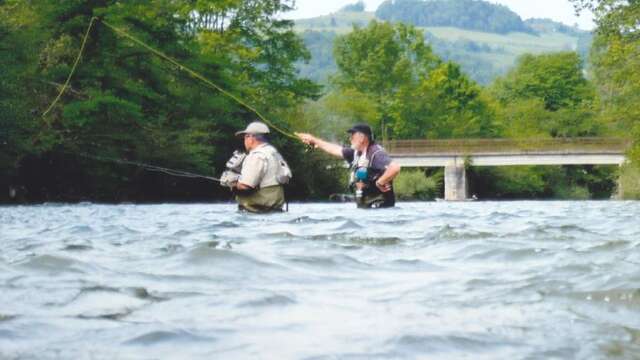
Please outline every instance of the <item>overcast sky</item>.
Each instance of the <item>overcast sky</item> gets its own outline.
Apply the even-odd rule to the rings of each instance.
[[[518,14],[525,20],[531,18],[549,18],[571,26],[577,24],[581,29],[590,30],[594,27],[591,14],[586,13],[582,13],[580,17],[576,17],[573,6],[569,0],[489,0],[489,2],[505,5]],[[296,6],[297,10],[287,14],[290,18],[305,18],[328,14],[336,11],[345,5],[357,2],[357,0],[296,0]],[[368,11],[374,11],[383,0],[364,0]]]

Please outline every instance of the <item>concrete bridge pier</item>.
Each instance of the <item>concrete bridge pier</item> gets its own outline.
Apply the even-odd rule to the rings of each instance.
[[[465,201],[468,197],[468,190],[465,165],[453,162],[445,166],[444,176],[445,186],[445,200],[450,201]]]

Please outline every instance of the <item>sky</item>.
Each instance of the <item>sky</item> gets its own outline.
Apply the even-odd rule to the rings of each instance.
[[[572,3],[568,0],[488,0],[488,2],[501,4],[507,6],[524,20],[531,18],[549,18],[553,20],[558,21],[570,26],[577,24],[580,29],[587,30],[592,30],[594,27],[592,14],[584,12],[577,18]],[[306,18],[329,14],[336,11],[345,5],[357,2],[357,0],[296,0],[296,10],[289,13],[287,17],[296,19],[301,18]],[[364,0],[368,11],[374,11],[383,0]]]

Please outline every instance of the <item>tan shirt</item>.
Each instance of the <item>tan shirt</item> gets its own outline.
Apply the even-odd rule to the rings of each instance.
[[[278,151],[273,146],[265,143],[260,145],[249,152],[242,165],[241,175],[238,181],[253,188],[264,188],[266,187],[280,185],[277,180],[278,161],[274,154]]]

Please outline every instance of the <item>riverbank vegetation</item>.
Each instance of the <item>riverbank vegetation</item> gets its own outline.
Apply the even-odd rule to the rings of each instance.
[[[427,173],[423,170],[417,169],[404,169],[394,182],[394,186],[396,195],[399,200],[432,200],[441,196],[441,190],[444,179],[442,170],[431,173]]]
[[[207,180],[176,177],[124,163],[137,162],[208,175],[219,175],[232,151],[242,145],[232,134],[257,117],[253,111],[190,76],[183,68],[187,66],[243,100],[284,131],[309,131],[340,143],[346,140],[344,132],[352,122],[369,122],[375,129],[378,139],[625,137],[637,139],[630,155],[635,164],[623,168],[619,185],[617,168],[592,166],[550,167],[470,168],[472,191],[482,198],[607,198],[618,188],[624,198],[640,195],[637,166],[640,162],[640,81],[637,26],[640,15],[634,5],[607,6],[607,1],[579,2],[596,10],[598,26],[589,60],[572,51],[522,56],[511,71],[484,87],[470,78],[459,65],[435,54],[423,31],[409,24],[374,21],[333,38],[336,70],[325,87],[299,76],[296,66],[311,56],[290,21],[281,19],[293,2],[273,0],[239,1],[171,1],[123,2],[107,0],[40,1],[8,0],[0,2],[0,190],[0,201],[38,202],[43,201],[194,201],[230,199],[228,191]],[[344,192],[344,171],[338,163],[277,132],[272,139],[294,169],[294,181],[289,190],[291,199],[326,199],[331,194]],[[431,199],[442,195],[442,179],[437,170],[403,172],[397,183],[400,198]],[[68,79],[91,18],[98,18],[90,30],[83,56],[61,100],[42,116]],[[181,66],[169,63],[104,24],[121,29],[180,62]]]

